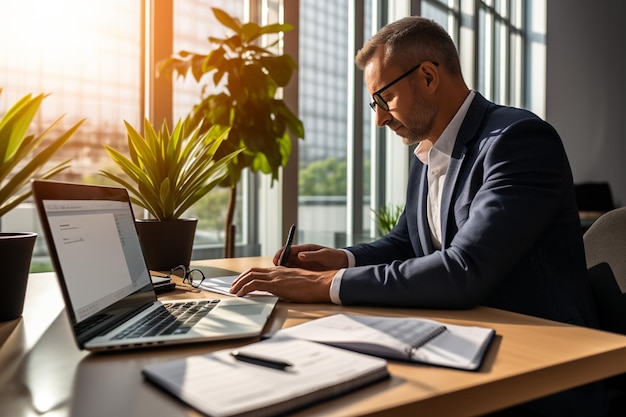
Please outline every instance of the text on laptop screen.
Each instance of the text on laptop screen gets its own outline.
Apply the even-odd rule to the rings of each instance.
[[[44,200],[43,205],[49,220],[51,232],[67,284],[67,288],[77,322],[84,320],[146,285],[151,281],[144,260],[136,233],[133,214],[126,202],[107,200]]]

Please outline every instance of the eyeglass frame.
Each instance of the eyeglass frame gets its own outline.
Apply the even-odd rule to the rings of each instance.
[[[181,269],[183,272],[182,280],[184,284],[186,282],[194,288],[199,288],[202,283],[206,278],[205,274],[199,269],[189,269],[185,266],[181,264],[171,269],[168,277],[170,280],[172,275],[175,275],[174,271]],[[201,278],[198,284],[194,284],[194,282],[190,279],[190,275],[195,272],[199,272],[202,278]]]
[[[419,68],[424,62],[432,62],[436,66],[440,65],[436,62],[432,61],[424,61],[410,69],[371,95],[373,101],[369,104],[373,111],[376,112],[376,106],[380,107],[385,111],[389,111],[389,107],[387,102],[380,94],[403,79]]]

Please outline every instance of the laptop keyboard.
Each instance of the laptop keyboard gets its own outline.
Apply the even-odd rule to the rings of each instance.
[[[200,319],[206,315],[219,303],[220,299],[213,299],[182,303],[165,303],[157,309],[141,320],[117,334],[111,340],[117,340],[165,335],[177,335],[187,333]]]
[[[107,314],[101,314],[91,317],[84,321],[75,325],[75,328],[78,333],[81,334],[90,330],[91,329],[95,328],[104,322],[112,317],[111,315]]]

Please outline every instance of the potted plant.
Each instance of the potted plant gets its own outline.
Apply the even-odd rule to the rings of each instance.
[[[405,206],[400,205],[388,204],[383,206],[378,210],[372,210],[376,226],[381,236],[384,236],[390,232],[396,226]]]
[[[272,24],[261,26],[253,22],[243,24],[219,8],[212,8],[214,15],[229,34],[222,38],[208,37],[212,49],[206,54],[182,51],[160,62],[158,68],[158,76],[177,74],[184,77],[190,72],[198,83],[207,76],[210,84],[202,87],[203,95],[199,103],[194,106],[184,123],[199,128],[201,132],[215,125],[230,127],[227,139],[222,142],[217,155],[224,156],[238,150],[244,150],[228,163],[228,174],[219,185],[231,189],[225,221],[226,242],[225,247],[225,257],[234,257],[234,229],[233,222],[238,184],[242,171],[246,168],[272,176],[272,183],[278,179],[279,168],[284,167],[288,161],[292,147],[289,132],[296,137],[304,139],[304,126],[297,117],[277,95],[279,88],[287,86],[297,65],[288,54],[278,55],[271,50],[279,41],[265,47],[258,46],[261,36],[278,34],[294,29],[290,24]]]
[[[197,128],[188,132],[180,119],[171,132],[165,120],[158,132],[146,118],[144,122],[144,133],[143,137],[129,122],[124,122],[127,130],[129,157],[109,146],[104,145],[110,157],[123,174],[107,170],[100,171],[104,176],[128,189],[133,203],[147,211],[154,218],[135,221],[144,253],[149,268],[156,271],[168,270],[179,265],[189,266],[197,220],[180,218],[190,207],[223,180],[227,173],[227,165],[242,150],[237,150],[218,158],[216,153],[228,134],[228,128],[214,126],[202,132]]]
[[[49,178],[68,167],[70,161],[66,160],[50,167],[45,167],[51,158],[75,133],[84,120],[77,123],[68,130],[60,133],[55,139],[49,139],[53,130],[61,122],[61,116],[40,134],[29,134],[29,128],[46,95],[40,94],[35,96],[28,94],[17,101],[0,117],[0,222],[4,215],[28,198],[31,193],[29,182],[34,178]],[[0,293],[0,321],[13,320],[22,314],[27,281],[36,235],[32,232],[19,233],[0,233],[0,260],[3,272],[3,287]]]

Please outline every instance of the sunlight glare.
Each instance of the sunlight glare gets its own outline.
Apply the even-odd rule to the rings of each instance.
[[[48,74],[78,75],[87,71],[92,71],[97,65],[98,51],[102,44],[103,35],[110,31],[110,23],[115,21],[114,8],[109,7],[106,1],[62,0],[19,0],[3,6],[6,13],[3,19],[3,26],[0,30],[0,41],[8,56],[26,66],[40,66]]]

